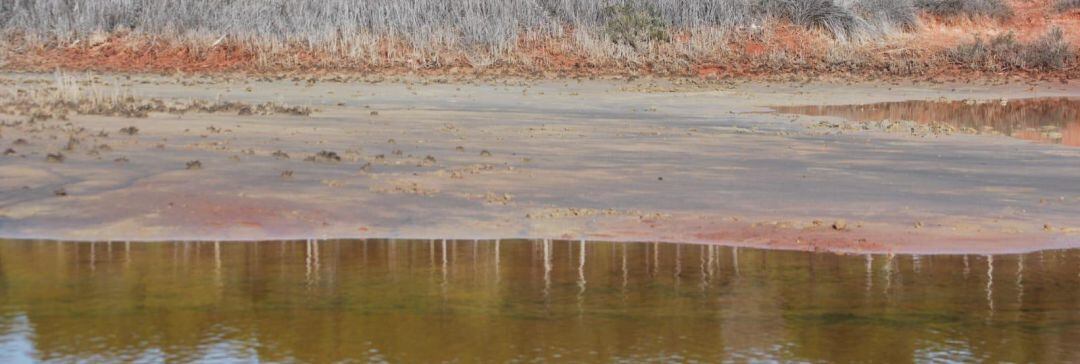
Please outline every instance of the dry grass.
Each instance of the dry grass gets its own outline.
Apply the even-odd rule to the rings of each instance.
[[[960,64],[966,59],[979,64],[1010,57],[968,58],[942,53],[958,40],[928,48],[918,40],[924,23],[932,26],[974,23],[989,24],[1014,14],[1002,0],[431,0],[0,0],[0,67],[46,70],[53,68],[138,71],[289,70],[358,70],[362,71],[480,69],[506,70],[520,74],[646,73],[665,74],[785,72],[820,73],[854,71],[914,75],[945,63]],[[999,65],[1003,69],[1033,69],[1031,64],[1056,64],[1024,61]],[[958,17],[970,20],[938,22]]]
[[[915,5],[919,8],[931,14],[943,17],[966,17],[970,18],[979,17],[986,17],[996,19],[1007,19],[1013,16],[1014,12],[1004,0],[917,0]]]
[[[581,30],[589,38],[642,48],[641,41],[628,42],[619,31],[612,34],[611,29],[636,25],[647,26],[648,42],[662,42],[661,33],[675,33],[704,28],[731,31],[760,27],[772,18],[782,18],[801,25],[825,29],[840,39],[882,34],[910,26],[915,13],[908,0],[495,0],[202,0],[182,1],[160,0],[34,0],[30,1],[0,0],[0,30],[20,33],[37,40],[68,43],[90,40],[98,34],[122,31],[212,45],[227,40],[272,48],[294,43],[320,47],[359,56],[374,48],[360,46],[390,39],[413,48],[433,50],[447,48],[475,50],[497,53],[510,50],[522,39],[562,37],[569,31]]]

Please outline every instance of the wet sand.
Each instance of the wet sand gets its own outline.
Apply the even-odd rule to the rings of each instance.
[[[255,240],[309,238],[583,239],[617,241],[676,241],[801,250],[916,253],[1005,253],[1080,246],[1080,148],[1033,142],[996,135],[899,133],[873,128],[821,128],[842,119],[824,116],[798,116],[772,112],[771,106],[842,105],[911,100],[984,100],[1080,96],[1080,84],[1019,85],[719,84],[690,86],[645,79],[632,81],[440,82],[318,82],[242,79],[217,80],[105,75],[87,88],[122,91],[145,99],[234,101],[252,104],[273,103],[314,108],[309,116],[280,113],[243,115],[235,111],[177,114],[151,112],[146,118],[73,114],[29,123],[27,115],[0,115],[0,151],[13,150],[0,157],[0,238],[83,240]],[[0,85],[1,96],[50,85],[53,75],[5,75]],[[135,126],[133,136],[120,130]]]

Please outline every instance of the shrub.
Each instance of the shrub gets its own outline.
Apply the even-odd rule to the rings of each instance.
[[[973,43],[961,44],[948,52],[948,56],[953,62],[961,64],[973,69],[982,69],[997,70],[998,65],[1012,65],[1019,63],[1017,57],[1020,51],[1020,44],[1016,41],[1014,33],[1010,33],[994,36],[987,42],[977,35]]]
[[[1063,31],[1059,28],[1054,28],[1046,34],[1030,43],[1026,44],[1017,41],[1013,32],[993,37],[987,42],[977,37],[974,42],[959,45],[948,53],[949,58],[954,62],[975,69],[995,71],[1011,69],[1024,69],[1057,70],[1066,68],[1075,60],[1076,55],[1069,47],[1068,42],[1063,39]]]
[[[1063,38],[1063,31],[1059,28],[1054,28],[1043,36],[1037,39],[1025,47],[1025,60],[1026,66],[1035,68],[1046,69],[1062,69],[1067,67],[1071,61],[1075,59],[1076,55],[1070,48],[1070,43]]]
[[[1013,14],[1012,9],[1002,0],[915,0],[915,6],[919,9],[934,15],[944,17],[958,17],[962,16],[971,18],[978,17],[987,17],[997,19],[1009,19]]]
[[[627,4],[610,6],[604,10],[604,32],[616,44],[626,45],[637,48],[652,42],[667,42],[669,38],[666,25],[653,8],[648,7],[638,8]]]

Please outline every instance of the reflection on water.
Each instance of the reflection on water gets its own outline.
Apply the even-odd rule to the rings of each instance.
[[[1076,361],[1080,354],[1080,251],[1049,251],[1017,256],[954,256],[838,255],[654,243],[625,244],[567,241],[314,241],[243,243],[76,243],[0,241],[0,361],[30,360],[111,362],[145,360],[338,361],[353,359],[396,362],[549,360],[576,361],[665,359],[711,361],[756,359],[852,361],[880,358],[896,360]]]
[[[858,121],[912,121],[929,124],[947,124],[959,130],[975,133],[1000,134],[1027,140],[1064,144],[1068,146],[1080,146],[1080,99],[1058,98],[999,100],[978,102],[966,101],[916,101],[890,102],[861,105],[775,107],[778,112],[819,116],[836,116]]]

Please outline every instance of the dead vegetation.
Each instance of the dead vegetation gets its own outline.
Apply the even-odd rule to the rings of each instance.
[[[962,17],[971,18],[984,17],[1001,20],[1008,19],[1014,15],[1013,11],[1004,0],[917,0],[915,3],[918,8],[931,14],[943,17]]]
[[[377,193],[386,194],[399,194],[423,196],[433,196],[439,193],[438,189],[422,185],[416,182],[403,180],[394,180],[382,185],[372,186],[370,190]]]
[[[183,114],[191,112],[208,113],[234,113],[238,115],[265,115],[280,114],[306,116],[311,114],[312,108],[300,106],[291,106],[270,102],[252,105],[247,103],[231,101],[183,100],[167,100],[137,97],[126,90],[89,86],[90,82],[62,73],[56,73],[54,84],[30,89],[19,89],[6,95],[0,95],[0,114],[19,115],[28,116],[32,122],[53,119],[65,120],[69,114],[93,115],[139,118],[147,117],[151,113],[160,113]],[[139,132],[134,126],[120,130],[121,134],[134,135]]]
[[[312,162],[329,163],[340,162],[341,158],[336,152],[323,150],[319,152],[304,159],[306,161]]]

